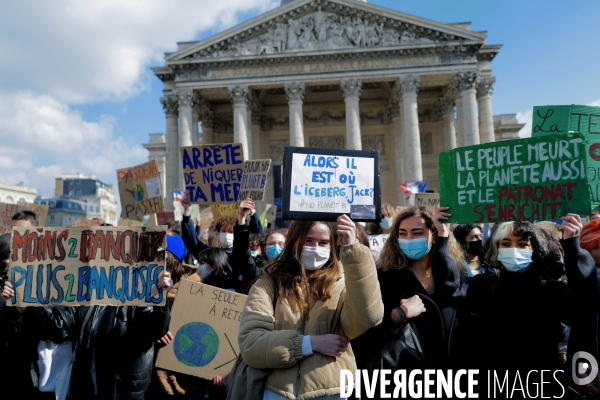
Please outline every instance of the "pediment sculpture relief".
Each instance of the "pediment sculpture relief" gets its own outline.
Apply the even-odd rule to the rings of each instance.
[[[320,10],[297,19],[290,18],[284,22],[279,22],[262,34],[249,40],[230,43],[226,49],[214,51],[209,57],[223,57],[245,55],[256,55],[286,53],[320,50],[330,50],[348,48],[371,48],[433,43],[437,41],[413,30],[390,27],[386,27],[384,22],[376,23],[364,21],[360,16],[346,16]],[[431,31],[429,36],[434,36]]]

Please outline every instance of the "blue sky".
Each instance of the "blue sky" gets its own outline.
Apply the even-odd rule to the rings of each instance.
[[[162,53],[176,49],[176,42],[203,39],[240,22],[254,17],[278,4],[277,0],[223,0],[217,3],[206,0],[171,0],[117,2],[102,0],[92,3],[69,0],[58,0],[51,5],[30,0],[18,2],[3,2],[0,9],[0,86],[0,182],[12,183],[22,181],[28,186],[40,188],[43,195],[51,195],[54,178],[63,172],[93,173],[108,183],[115,183],[114,170],[146,161],[147,153],[139,144],[148,142],[148,134],[165,132],[165,118],[159,99],[162,94],[162,85],[149,68],[161,65]],[[571,2],[548,0],[419,0],[373,0],[369,3],[444,23],[471,21],[473,31],[487,31],[489,44],[503,44],[502,50],[492,63],[493,73],[497,78],[493,99],[493,114],[516,113],[524,122],[535,104],[600,104],[600,82],[597,65],[600,61],[599,28],[600,2],[589,0]]]

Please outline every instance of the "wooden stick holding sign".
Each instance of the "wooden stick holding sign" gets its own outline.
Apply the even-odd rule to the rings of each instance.
[[[380,221],[381,217],[379,151],[366,151],[296,147],[286,147],[284,154],[282,213],[282,219],[315,220],[335,221],[340,214],[348,214],[353,220],[368,221]]]
[[[166,298],[163,290],[158,287],[165,269],[165,257],[157,249],[165,247],[166,227],[138,227],[32,228],[20,227],[13,230],[12,237],[9,276],[16,294],[6,305],[23,307],[28,306],[61,305],[69,306],[84,305],[132,305],[143,306],[164,305]]]
[[[181,279],[171,313],[170,330],[175,338],[168,345],[160,350],[157,359],[156,366],[168,370],[212,380],[217,374],[225,381],[233,366],[239,350],[238,339],[239,326],[243,309],[246,299],[245,295],[185,279]]]
[[[556,219],[568,212],[587,216],[590,211],[590,196],[586,174],[586,151],[583,134],[567,134],[506,141],[459,148],[441,153],[439,157],[440,179],[440,198],[442,206],[449,207],[452,215],[447,222],[458,223],[491,223],[509,221],[530,221]]]

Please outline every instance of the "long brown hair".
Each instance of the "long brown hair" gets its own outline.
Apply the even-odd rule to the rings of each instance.
[[[415,216],[423,218],[426,226],[434,237],[437,233],[437,229],[433,223],[432,213],[423,206],[409,208],[396,215],[388,238],[380,255],[377,266],[385,271],[392,269],[400,269],[409,266],[412,260],[408,259],[400,249],[398,243],[399,228],[402,221]],[[464,257],[461,249],[453,235],[449,234],[449,245],[450,253],[456,262],[460,273],[463,275],[466,273],[462,264]]]
[[[310,303],[310,298],[314,296],[317,301],[323,301],[331,298],[331,288],[341,274],[340,264],[336,255],[333,233],[327,222],[305,221],[292,221],[287,234],[286,243],[282,252],[278,257],[268,263],[264,268],[266,275],[278,283],[281,297],[291,305],[291,298],[294,297],[299,309],[306,309]],[[330,244],[330,258],[321,268],[308,274],[300,262],[303,248],[309,231],[315,224],[322,224],[328,227]],[[303,294],[308,292],[309,296]]]
[[[166,265],[166,269],[171,275],[174,284],[178,283],[181,279],[186,273],[185,268],[179,260],[169,251],[165,251]]]

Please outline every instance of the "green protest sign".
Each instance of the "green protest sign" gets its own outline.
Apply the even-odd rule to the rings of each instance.
[[[536,106],[533,111],[532,130],[532,137],[537,137],[556,134],[566,134],[572,132],[583,133],[586,143],[587,165],[586,173],[589,186],[591,205],[593,209],[600,209],[600,135],[600,107],[577,105],[562,105],[560,106]]]
[[[586,150],[583,134],[554,135],[498,142],[459,148],[441,153],[439,157],[440,179],[440,204],[450,208],[451,218],[446,222],[461,223],[490,223],[520,220],[536,220],[555,219],[566,213],[574,213],[586,216],[590,210],[590,197],[585,173],[586,169]]]

